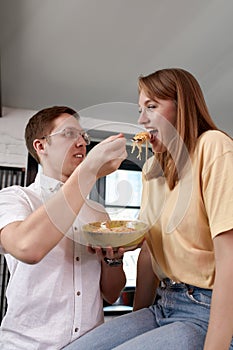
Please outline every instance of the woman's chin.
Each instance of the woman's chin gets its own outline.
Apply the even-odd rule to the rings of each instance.
[[[164,153],[166,151],[166,147],[161,143],[155,142],[157,143],[151,143],[151,145],[153,153]]]

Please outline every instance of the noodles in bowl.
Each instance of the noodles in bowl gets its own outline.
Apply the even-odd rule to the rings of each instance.
[[[115,221],[94,222],[84,225],[82,229],[88,245],[89,244],[92,246],[99,246],[103,248],[110,246],[114,248],[123,247],[127,250],[135,249],[143,240],[148,228],[147,224],[141,221],[136,221],[118,220]]]

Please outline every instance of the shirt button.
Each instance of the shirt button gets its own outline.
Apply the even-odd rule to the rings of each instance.
[[[75,332],[78,332],[79,330],[79,328],[77,326],[75,329]]]
[[[76,294],[78,295],[76,296],[79,296],[81,295],[81,292],[79,291],[78,290]]]
[[[77,227],[75,225],[74,230],[77,231]]]
[[[76,257],[76,261],[79,261],[81,259],[78,257]]]

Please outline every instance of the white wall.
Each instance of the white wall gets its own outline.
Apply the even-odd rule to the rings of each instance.
[[[20,109],[4,107],[3,110],[3,116],[0,120],[0,165],[2,166],[27,167],[27,155],[28,155],[24,139],[24,131],[27,123],[31,116],[38,111],[26,109]],[[115,120],[119,120],[118,115],[125,115],[129,112],[134,114],[135,105],[131,104],[116,104],[113,103],[107,104],[98,105],[80,112],[81,118],[81,123],[82,127],[88,130],[92,136],[92,140],[101,140],[113,133],[123,132],[128,140],[128,144],[131,144],[131,136],[143,129],[136,124],[132,124],[121,121],[115,122],[104,119],[99,119],[102,115],[105,119],[111,112],[115,115]],[[230,134],[229,129],[225,130]]]
[[[101,0],[97,1],[89,0],[8,0],[1,1],[0,22],[0,36],[2,79],[2,99],[4,105],[18,108],[37,109],[56,104],[70,106],[78,110],[98,104],[115,101],[137,103],[137,79],[140,74],[147,74],[164,67],[181,67],[193,73],[200,82],[212,116],[218,127],[233,135],[233,99],[233,47],[232,42],[233,22],[232,18],[233,8],[233,0],[180,0],[172,1],[150,0]],[[122,118],[136,124],[137,115],[128,115],[122,114]],[[117,120],[113,113],[108,113],[107,120]]]
[[[24,141],[24,131],[27,121],[34,112],[29,110],[17,110],[10,108],[3,108],[3,115],[0,119],[0,165],[8,166],[21,167],[26,167],[27,163],[27,152],[26,147]]]
[[[27,123],[31,116],[35,114],[38,111],[33,110],[10,108],[5,107],[3,110],[3,116],[0,120],[0,165],[2,166],[27,167],[27,151],[24,139],[24,131]],[[95,140],[100,140],[114,132],[122,132],[126,134],[128,138],[129,138],[129,134],[133,134],[141,130],[141,127],[132,124],[121,122],[113,122],[100,119],[96,119],[91,116],[92,109],[89,111],[84,111],[86,116],[88,112],[89,117],[84,117],[81,112],[81,123],[83,128],[90,130],[90,132],[96,131],[96,135]],[[102,111],[104,111],[105,107],[104,105]],[[131,143],[130,138],[129,141]]]

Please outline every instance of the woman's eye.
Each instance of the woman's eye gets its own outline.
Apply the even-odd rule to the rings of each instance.
[[[148,105],[147,108],[148,110],[152,110],[156,108],[156,106],[154,105]]]
[[[152,112],[156,107],[156,105],[148,105],[148,106],[140,108],[139,110],[139,114],[143,113],[143,111],[150,112]]]

